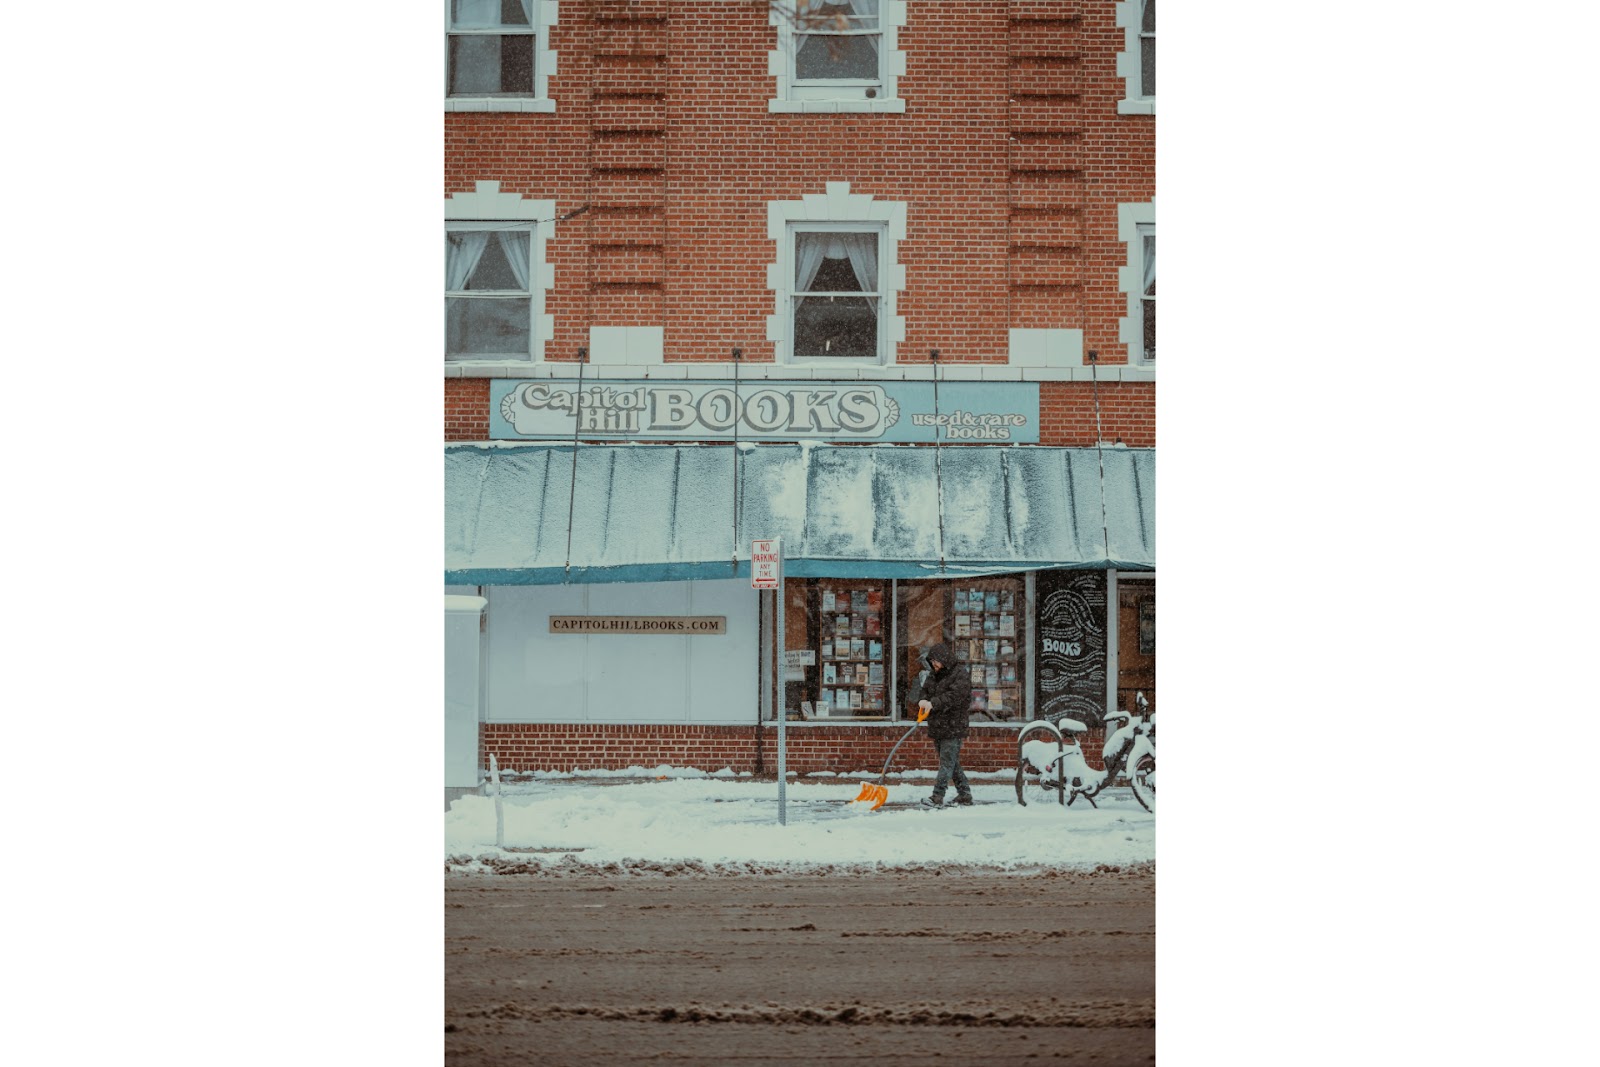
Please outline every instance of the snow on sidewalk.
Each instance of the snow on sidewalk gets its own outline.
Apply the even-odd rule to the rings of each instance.
[[[787,790],[787,824],[779,825],[777,784],[723,772],[715,774],[662,768],[572,775],[543,774],[503,784],[504,850],[495,848],[495,805],[492,797],[468,796],[455,800],[445,818],[445,858],[458,865],[485,858],[537,865],[678,864],[795,869],[834,865],[873,866],[1093,867],[1151,862],[1155,857],[1155,816],[1142,810],[1126,787],[1115,787],[1097,799],[1099,810],[1080,800],[1069,808],[1030,788],[1027,808],[1016,805],[1011,773],[972,775],[977,805],[936,811],[890,807],[873,812],[851,803],[863,782],[876,780],[876,773],[791,780]],[[889,804],[913,804],[930,792],[923,775],[914,773],[889,779]]]

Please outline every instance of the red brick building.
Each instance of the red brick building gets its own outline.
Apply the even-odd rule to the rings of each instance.
[[[900,732],[900,709],[921,648],[941,638],[965,643],[978,706],[967,762],[978,769],[1011,764],[1018,721],[1066,711],[1091,721],[1141,688],[1154,700],[1154,0],[841,1],[447,0],[445,139],[446,288],[445,401],[448,608],[447,786],[469,788],[490,751],[512,769],[685,765],[773,774],[776,708],[788,708],[787,767],[802,773],[876,766]],[[750,589],[750,539],[782,536],[788,560],[780,669],[776,595]]]

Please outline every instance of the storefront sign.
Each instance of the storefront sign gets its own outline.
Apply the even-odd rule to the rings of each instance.
[[[1037,716],[1065,715],[1093,727],[1103,723],[1106,695],[1107,603],[1104,571],[1045,571],[1038,574],[1036,592],[1037,603],[1036,650],[1038,669]]]
[[[731,381],[611,381],[584,384],[580,399],[574,381],[499,379],[490,382],[490,438],[501,440],[586,438],[608,440],[702,440],[799,441],[931,443],[936,439],[953,443],[1039,443],[1039,384],[1012,382],[940,382],[936,412],[934,387],[930,381],[776,381],[757,379],[741,384],[736,393]]]
[[[549,632],[555,634],[608,634],[631,635],[647,634],[688,635],[727,634],[726,616],[550,616],[549,621]]]

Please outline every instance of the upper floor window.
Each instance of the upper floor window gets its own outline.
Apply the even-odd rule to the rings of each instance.
[[[1156,357],[1156,239],[1155,204],[1151,203],[1124,203],[1118,205],[1118,237],[1127,247],[1127,264],[1119,269],[1119,287],[1126,296],[1126,313],[1119,320],[1118,340],[1128,345],[1128,363],[1154,365]]]
[[[896,97],[897,77],[904,73],[904,54],[896,48],[897,28],[904,23],[905,0],[781,0],[771,5],[771,18],[779,33],[779,48],[770,54],[769,71],[777,80],[778,90],[768,109],[772,111],[904,111],[904,103]]]
[[[1117,56],[1117,71],[1125,81],[1125,95],[1118,105],[1119,114],[1153,114],[1155,109],[1156,89],[1156,0],[1126,0],[1117,4],[1117,25],[1125,31],[1125,49]]]
[[[446,110],[554,110],[547,93],[548,79],[554,67],[554,53],[548,50],[548,28],[556,22],[556,4],[550,0],[447,0]]]
[[[1143,357],[1146,362],[1154,362],[1156,358],[1156,240],[1154,224],[1139,225],[1139,231],[1142,254],[1141,328],[1143,348]]]
[[[552,334],[551,317],[543,312],[544,296],[553,283],[553,270],[544,260],[544,244],[554,215],[554,201],[528,199],[513,193],[501,193],[498,181],[480,181],[473,192],[458,192],[446,200],[445,247],[445,361],[450,362],[476,361],[523,362],[539,359],[543,344]]]
[[[768,266],[768,285],[774,294],[774,314],[768,317],[767,339],[774,342],[779,362],[839,360],[861,363],[894,363],[897,344],[905,339],[904,318],[896,313],[898,293],[905,288],[905,269],[898,261],[898,245],[906,236],[907,204],[850,192],[849,182],[827,182],[823,193],[768,203],[768,235],[776,244],[776,259]]]
[[[881,353],[879,270],[881,229],[813,229],[820,224],[797,226],[794,236],[793,355],[795,359],[840,358],[878,360]]]
[[[530,256],[534,223],[484,222],[448,222],[446,236],[446,359],[530,360],[533,354],[532,335],[533,294],[531,285]]]

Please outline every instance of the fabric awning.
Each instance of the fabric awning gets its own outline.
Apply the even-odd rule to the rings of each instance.
[[[750,539],[782,537],[788,576],[929,578],[941,576],[938,499],[943,499],[943,574],[969,576],[1053,568],[1154,569],[1154,450],[1118,448],[1097,450],[1024,446],[960,446],[937,450],[922,446],[748,445],[581,445],[574,480],[571,444],[458,444],[445,447],[446,583],[467,585],[587,583],[748,577]],[[734,531],[735,447],[741,496],[737,536]],[[1104,464],[1104,523],[1101,504],[1101,460]]]

